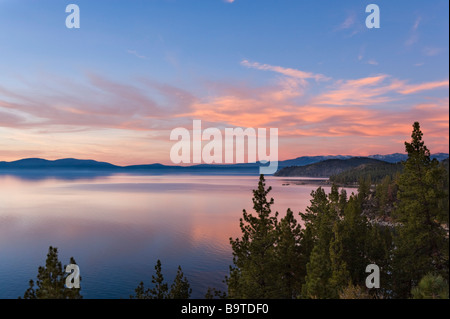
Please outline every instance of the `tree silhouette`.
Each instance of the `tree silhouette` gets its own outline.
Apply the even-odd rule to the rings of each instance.
[[[153,288],[146,288],[142,281],[135,290],[135,295],[130,296],[131,299],[189,299],[192,292],[190,285],[187,279],[184,275],[181,266],[178,266],[177,274],[169,290],[168,284],[164,281],[164,277],[162,271],[162,265],[160,260],[158,258],[155,268],[155,275],[152,275],[152,280]]]
[[[70,289],[65,286],[66,279],[69,274],[65,272],[60,261],[58,259],[58,248],[50,246],[49,249],[45,265],[38,268],[38,274],[36,283],[32,280],[29,281],[29,287],[24,294],[23,299],[81,299],[80,289],[74,288]],[[70,264],[77,264],[72,256],[70,259]]]

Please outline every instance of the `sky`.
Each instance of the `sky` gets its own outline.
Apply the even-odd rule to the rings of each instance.
[[[311,155],[366,155],[404,153],[404,141],[409,141],[414,121],[420,122],[426,144],[432,153],[449,152],[449,4],[448,0],[375,0],[371,2],[355,0],[257,0],[69,0],[0,0],[0,162],[33,157],[50,159],[69,158],[92,159],[122,165],[153,163],[171,164],[170,151],[174,144],[170,139],[171,130],[180,127],[192,130],[193,120],[202,120],[202,128],[279,128],[279,160]],[[66,28],[66,5],[76,3],[80,9],[80,28]],[[380,9],[380,28],[366,28],[366,5],[376,3]]]

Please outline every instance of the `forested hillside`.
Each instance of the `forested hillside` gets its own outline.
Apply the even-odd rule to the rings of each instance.
[[[368,180],[369,179],[376,184],[380,183],[388,175],[391,179],[395,179],[396,175],[400,174],[403,170],[403,166],[402,163],[393,163],[379,162],[381,163],[368,164],[364,164],[350,169],[334,175],[330,176],[330,182],[333,183],[348,185],[351,184],[356,184],[362,179]]]
[[[353,168],[363,165],[377,164],[384,163],[388,164],[388,163],[378,160],[365,157],[355,157],[348,159],[333,159],[327,160],[312,164],[304,166],[296,166],[286,167],[281,169],[273,175],[278,176],[291,176],[314,177],[329,177],[340,173]]]

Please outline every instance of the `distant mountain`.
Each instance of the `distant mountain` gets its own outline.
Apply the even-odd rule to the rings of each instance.
[[[30,158],[11,162],[0,162],[0,174],[11,173],[22,176],[32,174],[37,176],[46,175],[59,174],[57,175],[66,174],[70,179],[75,174],[120,173],[128,173],[169,174],[194,174],[231,175],[259,175],[259,163],[212,165],[204,164],[185,166],[174,165],[170,166],[157,163],[151,164],[123,166],[119,166],[104,162],[100,162],[92,160],[62,159],[53,161],[39,158]]]
[[[276,172],[274,176],[291,176],[314,177],[320,177],[327,178],[333,175],[341,173],[345,171],[362,165],[374,164],[387,163],[379,160],[366,157],[353,157],[346,159],[331,159],[303,166],[297,166],[285,167]]]
[[[39,171],[43,172],[50,171],[54,172],[63,171],[71,171],[78,172],[82,171],[91,172],[96,171],[107,172],[147,172],[151,174],[169,174],[174,173],[228,175],[259,175],[260,163],[220,164],[203,164],[184,166],[174,165],[152,164],[123,166],[119,166],[104,162],[100,162],[93,160],[81,160],[72,158],[55,160],[49,160],[37,158],[30,158],[11,162],[0,162],[0,172],[25,171]],[[353,168],[359,165],[369,163],[372,161],[380,161],[394,163],[408,159],[406,154],[397,153],[388,155],[374,155],[367,157],[353,157],[348,155],[308,156],[304,156],[293,159],[278,162],[278,176],[313,176],[328,177],[339,173],[346,169]],[[432,154],[432,158],[436,158],[441,161],[450,156],[444,153]],[[309,166],[317,163],[323,163],[317,166]],[[290,168],[286,170],[282,169]]]
[[[0,162],[0,169],[34,169],[32,170],[41,169],[65,169],[69,170],[80,169],[89,169],[93,170],[104,169],[114,169],[120,167],[109,163],[103,162],[99,162],[92,160],[66,159],[61,159],[52,161],[38,158],[31,158],[10,162]]]
[[[395,154],[383,155],[371,155],[367,157],[372,158],[380,160],[391,163],[397,163],[402,161],[406,161],[406,160],[408,156],[407,154],[397,153],[393,153]],[[448,153],[435,153],[437,154],[432,154],[431,157],[433,159],[437,159],[438,161],[442,161],[450,156],[449,155]]]
[[[342,159],[340,160],[352,158],[354,156],[344,155],[340,155],[334,156],[328,155],[330,156],[304,156],[293,159],[281,161],[278,162],[278,167],[280,168],[292,166],[303,166],[320,162],[327,160],[334,159]]]
[[[253,173],[258,174],[260,163],[216,164],[201,164],[185,166],[175,165],[165,165],[157,163],[153,164],[134,165],[126,166],[119,166],[104,162],[99,162],[92,160],[62,159],[53,161],[39,158],[31,158],[10,162],[0,162],[0,170],[5,169],[25,169],[29,170],[50,169],[55,169],[76,170],[80,169],[91,170],[105,169],[114,170],[128,170],[132,171],[153,170],[189,171],[210,170],[222,170],[225,172],[234,170],[238,170],[242,172]],[[278,168],[295,165],[302,166],[309,164],[318,162],[329,159],[343,159],[352,157],[350,156],[304,156],[294,159],[278,162]]]

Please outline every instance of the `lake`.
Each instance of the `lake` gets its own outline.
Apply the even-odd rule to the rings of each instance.
[[[209,286],[224,289],[223,280],[232,261],[229,237],[240,237],[239,219],[242,215],[242,210],[252,211],[252,191],[257,185],[259,176],[127,175],[123,174],[75,177],[67,178],[0,174],[0,298],[16,298],[23,295],[30,279],[36,280],[38,266],[44,265],[49,245],[59,249],[59,259],[64,265],[69,263],[69,258],[73,256],[80,268],[82,294],[84,298],[128,298],[141,281],[149,288],[157,259],[161,260],[163,273],[167,282],[171,283],[180,264],[191,285],[193,298],[203,298]],[[301,178],[267,177],[267,185],[273,187],[271,194],[275,201],[273,208],[283,217],[288,207],[296,213],[304,210],[309,203],[311,190],[318,188],[317,184],[306,182]]]

